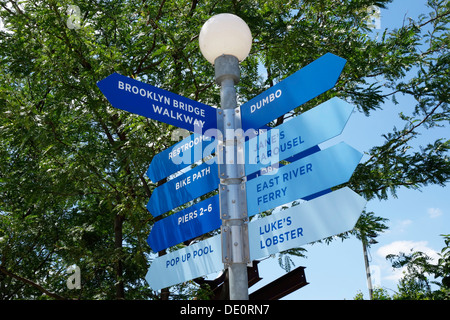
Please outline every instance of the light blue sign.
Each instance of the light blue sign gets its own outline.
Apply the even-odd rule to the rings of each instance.
[[[201,196],[217,188],[220,180],[218,176],[218,165],[212,160],[213,164],[204,163],[169,181],[154,189],[147,205],[147,208],[154,218],[185,203]]]
[[[98,82],[97,85],[113,107],[152,119],[156,120],[197,133],[203,133],[209,129],[216,129],[217,125],[216,108],[209,106],[176,94],[116,73],[114,73],[106,78]]]
[[[215,148],[217,145],[217,141],[212,137],[205,136],[195,133],[188,137],[159,153],[154,156],[147,171],[147,175],[151,181],[156,182],[167,177],[172,174],[177,172],[202,159],[215,153]]]
[[[219,201],[219,195],[215,195],[188,208],[173,214],[159,221],[155,222],[149,235],[147,241],[154,252],[158,252],[182,242],[188,240],[192,239],[201,235],[219,228],[221,225]]]
[[[257,220],[251,221],[248,226],[250,245],[250,254],[251,260],[257,260],[279,252],[298,247],[331,236],[345,232],[353,229],[366,204],[366,200],[347,187],[346,187],[317,198]]]
[[[342,142],[341,143],[291,163],[278,169],[276,174],[268,175],[264,175],[246,182],[247,202],[248,215],[251,216],[290,202],[316,193],[348,181],[362,157],[361,153],[353,148]]]
[[[158,252],[182,242],[212,231],[219,228],[221,224],[219,202],[219,195],[214,196],[156,222],[153,226],[147,241],[153,251]],[[287,159],[290,161],[295,161],[312,153],[320,151],[320,147],[316,146]],[[310,200],[330,192],[330,188],[303,198],[305,200]],[[269,169],[265,168],[262,171]],[[252,178],[249,175],[248,179]]]
[[[224,266],[222,262],[221,236],[217,235],[206,240],[201,241],[197,243],[154,259],[152,262],[145,278],[148,283],[153,290],[158,290],[199,277],[223,270]]]
[[[335,97],[276,127],[245,142],[246,155],[248,155],[245,165],[246,176],[263,168],[294,156],[342,133],[345,126],[352,113],[354,107],[341,99]]]
[[[333,88],[345,65],[346,60],[330,53],[327,53],[267,90],[241,106],[242,124],[244,132],[250,129],[257,129],[312,99],[329,89]]]

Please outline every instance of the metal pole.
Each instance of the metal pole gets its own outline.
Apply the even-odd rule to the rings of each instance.
[[[369,299],[372,300],[373,300],[373,291],[371,277],[370,268],[367,254],[366,241],[366,237],[363,237],[362,241],[363,247],[364,258],[366,271],[367,282],[369,293]]]
[[[249,261],[247,218],[244,163],[243,156],[243,139],[240,113],[237,107],[237,100],[235,86],[239,81],[240,75],[239,62],[236,57],[228,55],[222,55],[215,60],[215,75],[216,81],[221,87],[221,108],[218,112],[218,128],[222,134],[222,139],[218,139],[219,143],[217,150],[218,155],[220,183],[219,187],[220,209],[222,224],[221,230],[222,240],[222,256],[224,264],[228,267],[230,300],[248,300],[248,284],[247,265]]]

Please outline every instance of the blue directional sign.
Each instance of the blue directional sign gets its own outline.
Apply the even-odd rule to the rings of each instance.
[[[246,155],[248,155],[245,165],[245,171],[247,175],[260,170],[263,168],[294,156],[317,145],[342,133],[343,129],[351,115],[354,107],[341,99],[335,97],[268,131],[253,138],[246,141],[245,145]]]
[[[187,98],[119,74],[115,73],[98,82],[97,85],[113,107],[182,128],[198,133],[203,133],[209,129],[216,129],[217,125],[216,108],[209,106]]]
[[[353,229],[366,204],[366,200],[347,187],[346,187],[315,199],[273,214],[249,223],[248,228],[250,244],[250,254],[251,260],[257,260],[276,253],[301,246],[331,236],[345,232]]]
[[[155,222],[149,235],[147,241],[153,251],[158,252],[182,242],[212,231],[219,228],[221,224],[219,202],[219,195],[214,196],[192,206],[171,215],[159,221]],[[316,146],[287,159],[290,161],[295,161],[311,154],[320,151],[320,147]],[[331,189],[327,189],[302,198],[304,200],[310,200],[331,192]],[[269,168],[265,168],[257,173],[264,174],[269,172],[262,172]],[[255,173],[247,177],[249,180],[254,178]],[[277,164],[281,167],[283,164]]]
[[[365,205],[366,201],[348,188],[344,188],[318,198],[249,223],[250,259],[255,260],[289,249],[301,246],[308,243],[320,240],[326,237],[345,232],[353,228]],[[195,244],[154,259],[152,262],[145,278],[152,289],[157,290],[223,270],[221,236],[217,235]]]
[[[180,211],[156,222],[153,226],[147,240],[148,243],[155,253],[172,246],[187,240],[192,239],[213,230],[220,228],[221,223],[219,201],[219,195],[215,195],[188,208]]]
[[[201,241],[197,243],[154,259],[152,262],[145,278],[148,283],[153,290],[158,290],[199,277],[223,270],[224,266],[222,261],[221,236],[217,235],[206,240]]]
[[[255,174],[270,174],[271,167],[264,163],[276,163],[278,168],[284,167],[277,161],[286,160],[292,162],[317,152],[321,149],[316,145],[340,134],[353,111],[354,107],[338,98],[333,98],[271,130],[269,129],[266,134],[262,134],[246,141],[246,151],[248,155],[255,157],[255,161],[245,161],[247,180],[253,179]],[[184,241],[219,228],[221,223],[218,213],[211,215],[203,215],[193,220],[192,216],[198,210],[203,211],[208,205],[207,201],[212,201],[213,197],[201,203],[159,221],[155,224],[147,241],[154,251],[159,251]],[[193,145],[192,135],[183,141],[164,151],[166,159],[169,152],[175,156],[183,146],[186,151],[189,147],[189,143]],[[305,196],[301,199],[310,200],[332,191],[328,188]],[[179,218],[186,215],[192,218],[179,224]],[[156,174],[165,170],[161,160],[161,171],[152,169]],[[168,167],[177,168],[170,161],[166,161]],[[199,141],[201,136],[197,134],[197,140]],[[268,160],[261,162],[259,159]],[[256,162],[254,165],[248,162]]]
[[[361,153],[353,148],[342,142],[341,143],[291,163],[278,169],[276,174],[268,175],[264,175],[246,182],[247,202],[248,215],[251,216],[298,199],[305,197],[343,183],[348,181],[356,167],[362,157]]]
[[[201,196],[217,188],[220,181],[218,174],[218,167],[216,161],[210,161],[213,163],[210,164],[206,162],[169,181],[154,189],[147,205],[148,211],[155,217],[156,217],[185,203]]]
[[[251,129],[257,129],[312,99],[329,89],[333,88],[345,65],[346,60],[330,53],[327,53],[267,90],[241,106],[242,126],[244,131]]]
[[[212,137],[205,136],[195,133],[188,137],[159,153],[154,156],[147,171],[147,175],[151,181],[156,182],[167,177],[172,174],[177,172],[202,159],[213,154],[217,145],[217,141]]]

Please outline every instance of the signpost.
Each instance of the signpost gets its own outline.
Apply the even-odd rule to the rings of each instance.
[[[116,73],[114,73],[96,84],[108,100],[114,107],[123,110],[185,129],[197,133],[203,133],[209,129],[216,129],[217,125],[216,108],[209,106],[173,93]]]
[[[365,199],[346,187],[315,199],[273,214],[267,217],[253,221],[248,224],[250,244],[250,260],[256,260],[286,250],[300,246],[351,230],[356,223],[366,203]],[[145,278],[152,289],[157,290],[222,270],[220,234],[202,241],[195,244],[154,259]]]
[[[192,239],[206,233],[220,228],[221,223],[219,205],[219,197],[216,195],[214,196],[156,222],[155,222],[149,235],[147,241],[153,251],[158,252],[167,248],[175,245],[184,241]],[[287,159],[293,162],[321,150],[316,146]],[[330,188],[304,197],[301,197],[305,200],[309,200],[327,193],[331,192]],[[303,156],[298,156],[303,154]]]
[[[203,28],[199,36],[202,54],[214,63],[216,81],[221,87],[221,106],[220,110],[125,76],[114,73],[96,84],[114,107],[194,132],[191,136],[154,156],[146,175],[155,183],[180,171],[186,171],[154,189],[147,205],[148,210],[155,218],[163,214],[218,188],[220,193],[156,222],[147,239],[148,244],[157,252],[221,227],[221,234],[159,257],[153,260],[146,276],[149,285],[156,290],[222,270],[225,264],[229,271],[230,299],[248,299],[246,264],[253,260],[353,229],[366,201],[346,187],[331,193],[330,188],[348,181],[363,155],[343,142],[321,151],[317,145],[340,134],[353,110],[352,106],[337,98],[333,98],[277,127],[246,141],[231,135],[230,131],[262,129],[266,124],[314,98],[333,87],[347,61],[329,52],[238,108],[235,87],[240,78],[239,63],[247,56],[251,46],[251,34],[245,22],[233,15],[223,14]],[[311,200],[247,224],[246,218],[301,198]],[[224,36],[222,22],[238,22],[239,28],[233,30],[228,23],[226,40],[217,41],[214,31]],[[218,165],[215,157],[191,169],[187,166],[215,153],[226,162]],[[257,172],[276,163],[279,167],[276,172],[249,179]],[[247,152],[245,163],[235,163],[229,159],[241,159],[243,148]],[[285,166],[278,164],[282,160],[293,161]],[[229,47],[225,52],[220,51],[223,44]],[[233,45],[237,38],[241,40],[238,46]],[[207,37],[213,45],[203,42]],[[227,52],[232,46],[235,53]],[[219,136],[217,129],[224,131]]]
[[[347,182],[362,157],[361,153],[344,143],[343,142],[289,164],[278,169],[276,174],[272,175],[264,175],[251,180],[246,183],[248,216],[251,216],[298,199],[324,190],[331,187]]]
[[[275,119],[303,104],[329,89],[333,88],[345,65],[346,60],[330,53],[327,53],[298,71],[241,106],[242,120],[242,127],[244,132],[249,129],[257,129]]]

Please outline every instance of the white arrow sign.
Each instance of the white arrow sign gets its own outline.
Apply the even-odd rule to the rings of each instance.
[[[251,260],[257,260],[276,253],[304,245],[334,235],[353,229],[367,201],[346,187],[312,200],[249,223],[250,255]],[[202,241],[195,244],[154,259],[145,278],[152,289],[157,290],[199,277],[223,270],[221,241],[220,234]]]
[[[157,258],[153,261],[146,275],[146,280],[153,290],[158,290],[205,275],[223,270],[224,266],[222,261],[221,242],[220,234],[205,240],[201,241],[197,243]]]
[[[355,225],[366,204],[366,200],[347,187],[346,187],[312,200],[249,223],[250,254],[251,260],[257,260],[276,253],[301,246],[324,238],[351,230]]]

